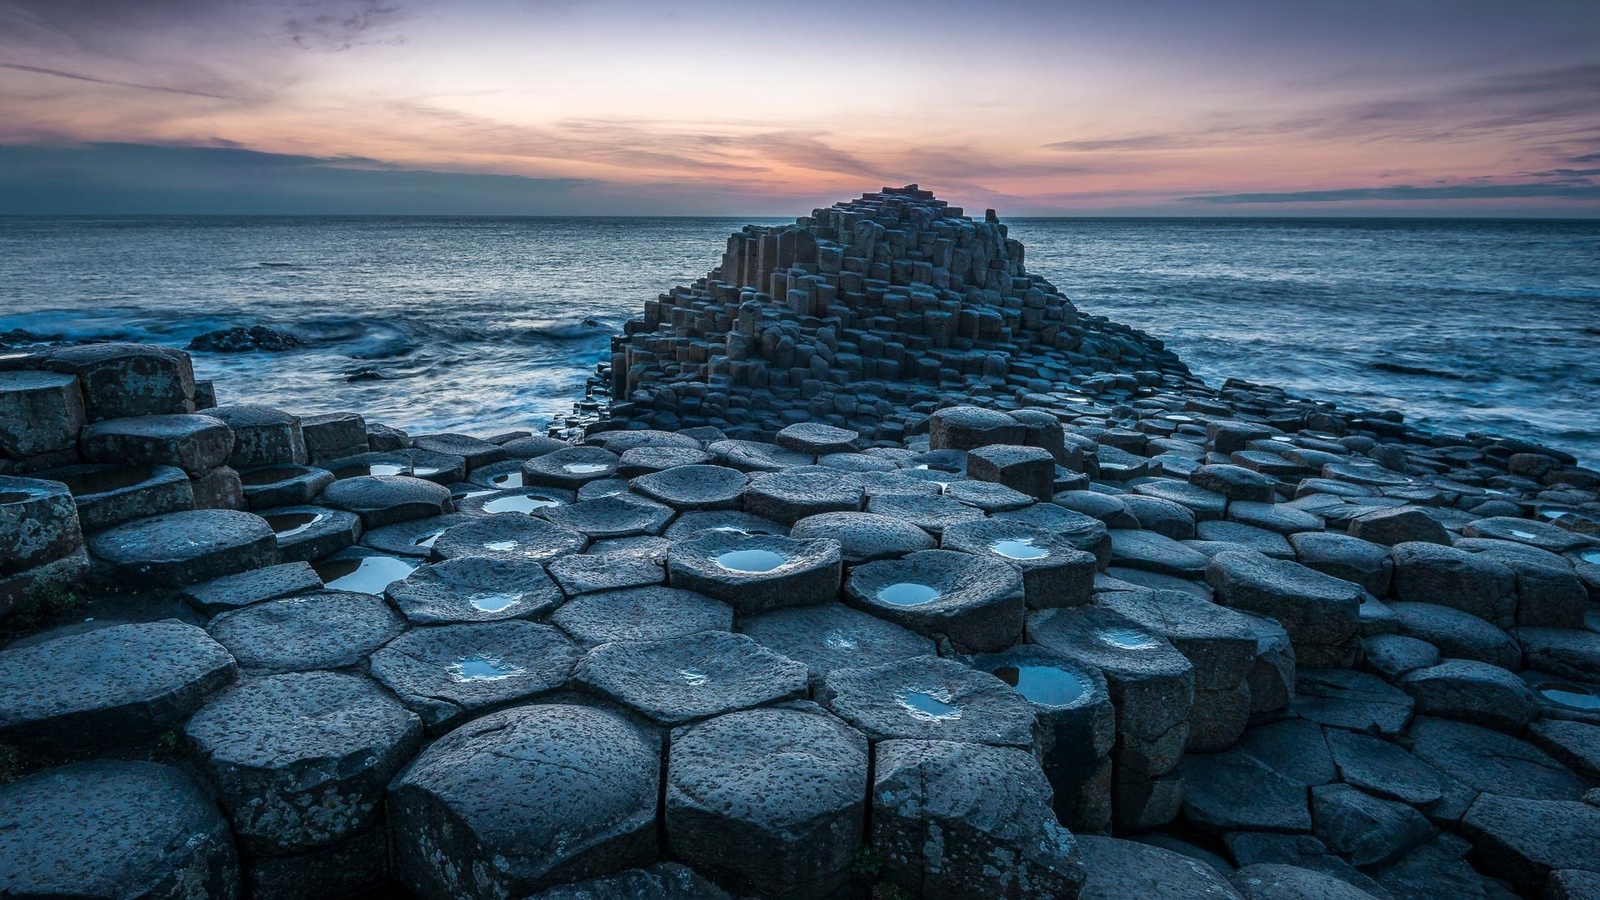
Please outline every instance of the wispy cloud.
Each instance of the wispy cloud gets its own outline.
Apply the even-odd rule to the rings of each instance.
[[[1361,201],[1437,201],[1460,200],[1539,199],[1600,200],[1600,186],[1584,184],[1533,183],[1529,184],[1479,184],[1432,186],[1422,187],[1409,185],[1323,190],[1196,195],[1177,198],[1183,202],[1221,205],[1240,204],[1310,204]]]
[[[72,80],[147,91],[222,100],[234,99],[225,95],[196,90],[147,84],[99,77],[50,68],[12,63],[0,63],[0,68],[45,75]]]
[[[295,45],[307,50],[346,51],[361,45],[380,43],[387,44],[405,43],[405,36],[387,30],[400,18],[401,10],[398,4],[384,0],[300,0],[301,13],[290,17],[283,26]]]

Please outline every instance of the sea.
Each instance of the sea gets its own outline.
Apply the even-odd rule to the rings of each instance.
[[[195,352],[196,374],[213,380],[222,403],[267,404],[306,414],[347,410],[414,432],[448,430],[485,434],[518,428],[539,432],[568,413],[623,323],[660,292],[702,276],[719,260],[727,234],[746,224],[784,221],[710,218],[119,217],[0,217],[0,342],[19,347],[62,341],[125,340],[184,347],[201,333],[260,324],[296,335],[304,344],[278,352]],[[1397,409],[1419,425],[1450,431],[1480,430],[1531,439],[1568,450],[1590,465],[1600,465],[1600,220],[1060,218],[1004,220],[1024,245],[1028,269],[1053,281],[1084,313],[1108,316],[1159,337],[1210,383],[1237,376],[1350,408]]]

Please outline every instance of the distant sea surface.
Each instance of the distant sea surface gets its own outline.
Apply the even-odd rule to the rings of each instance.
[[[0,217],[0,336],[18,330],[42,340],[126,339],[182,347],[201,333],[236,326],[266,325],[304,338],[304,347],[280,352],[195,353],[197,374],[215,381],[222,403],[262,403],[304,413],[351,410],[413,431],[536,429],[567,412],[620,324],[662,291],[706,274],[744,219],[571,218]],[[1600,464],[1600,221],[1333,219],[1009,219],[1011,235],[1026,243],[1028,268],[1050,279],[1087,313],[1106,315],[1162,338],[1209,382],[1237,376],[1353,407],[1400,409],[1414,422],[1441,429],[1493,431],[1543,441]]]

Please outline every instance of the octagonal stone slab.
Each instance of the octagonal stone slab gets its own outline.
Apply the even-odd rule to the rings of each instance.
[[[811,703],[797,703],[778,707],[735,712],[673,730],[665,802],[666,833],[674,854],[707,872],[721,873],[728,881],[765,896],[824,896],[844,886],[862,839],[868,771],[868,746],[865,737]]]
[[[389,779],[420,749],[423,724],[366,678],[323,672],[280,674],[251,680],[212,701],[191,719],[184,731],[214,785],[246,851],[272,855],[291,854],[336,843],[376,823]]]
[[[266,601],[215,617],[206,630],[238,659],[240,667],[257,675],[350,667],[405,630],[405,622],[378,596],[362,593],[326,591],[294,597]]]
[[[528,705],[495,712],[461,726],[432,745],[392,782],[388,803],[396,880],[414,893],[430,900],[524,896],[559,883],[594,877],[653,862],[657,854],[657,811],[661,771],[660,737],[617,714],[577,705]]]
[[[149,739],[180,724],[212,694],[234,681],[237,669],[230,653],[198,628],[172,620],[101,628],[0,652],[0,742],[45,749],[76,751],[100,751]]]
[[[593,648],[579,663],[573,677],[577,684],[632,708],[658,724],[676,725],[762,704],[802,698],[806,694],[808,670],[805,665],[768,650],[746,636],[722,631],[705,631],[678,638],[657,641],[608,643]]]
[[[514,620],[415,629],[397,638],[371,656],[371,674],[420,717],[431,733],[442,733],[475,713],[535,697],[566,684],[578,659],[578,651],[568,638],[550,626]]]
[[[240,895],[239,863],[227,822],[204,792],[183,773],[172,767],[145,762],[95,760],[47,770],[0,787],[0,895],[11,897],[144,898],[185,898],[197,896],[230,900]]]

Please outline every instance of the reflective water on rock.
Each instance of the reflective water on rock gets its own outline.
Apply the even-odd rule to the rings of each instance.
[[[710,677],[707,673],[692,668],[678,669],[678,675],[683,678],[685,682],[691,686],[699,686],[708,682]]]
[[[904,582],[886,586],[878,591],[876,599],[898,606],[913,606],[928,603],[940,597],[940,591],[930,586],[918,583]]]
[[[990,545],[990,549],[997,554],[1012,559],[1022,560],[1042,558],[1048,555],[1048,550],[1036,546],[1031,538],[1005,539],[995,541]]]
[[[263,517],[279,539],[292,537],[305,532],[318,523],[327,518],[326,514],[320,513],[291,513],[267,516]]]
[[[561,505],[561,501],[535,494],[524,494],[497,498],[486,502],[481,507],[484,512],[492,514],[509,513],[519,513],[530,514],[536,509],[552,507]]]
[[[289,466],[275,466],[267,468],[251,470],[240,475],[241,484],[248,486],[258,486],[274,484],[304,475],[304,470]]]
[[[562,466],[563,471],[572,474],[580,475],[601,473],[609,470],[609,465],[598,463],[569,463]]]
[[[497,487],[503,489],[520,487],[524,486],[523,474],[519,471],[505,473],[491,477],[490,482]]]
[[[443,533],[445,529],[442,528],[417,537],[413,542],[413,546],[431,549],[439,538]]]
[[[1591,549],[1580,552],[1580,559],[1591,564],[1600,565],[1600,549]]]
[[[993,674],[1012,686],[1026,699],[1036,704],[1052,706],[1066,706],[1081,698],[1090,690],[1089,684],[1076,674],[1056,667],[1035,665],[1002,666],[994,670]]]
[[[329,560],[312,565],[328,589],[374,594],[382,594],[389,584],[407,577],[418,567],[420,561],[390,556],[368,556],[357,559]]]
[[[1110,646],[1126,650],[1139,650],[1152,649],[1160,646],[1159,640],[1143,632],[1129,628],[1114,628],[1095,631],[1095,636],[1102,642]]]
[[[442,467],[425,467],[413,467],[409,473],[399,473],[402,474],[408,474],[418,478],[427,478],[438,475],[445,471]]]
[[[486,549],[493,551],[502,552],[513,550],[518,546],[518,542],[514,540],[502,540],[496,541],[485,542],[482,546]]]
[[[465,657],[450,665],[448,669],[452,676],[461,681],[490,680],[497,680],[520,674],[523,670],[486,655],[478,654]]]
[[[1510,532],[1511,536],[1527,540],[1531,540],[1536,539],[1537,535],[1526,531],[1516,529],[1512,529]]]
[[[787,562],[787,558],[776,552],[763,549],[744,549],[726,552],[714,558],[717,564],[726,570],[749,573],[762,573],[772,571]]]
[[[469,602],[476,609],[487,612],[499,612],[513,605],[521,600],[521,593],[486,593],[473,595]]]
[[[1547,682],[1539,685],[1536,690],[1547,699],[1557,704],[1571,708],[1587,710],[1600,710],[1600,693],[1583,685],[1558,682]]]
[[[961,710],[950,702],[953,698],[948,693],[941,691],[921,691],[909,689],[903,689],[897,693],[897,702],[908,711],[913,718],[924,721],[947,721],[961,718]]]
[[[411,474],[411,468],[405,465],[381,464],[355,464],[339,467],[334,470],[335,478],[342,479],[364,476],[383,476],[406,475]]]

